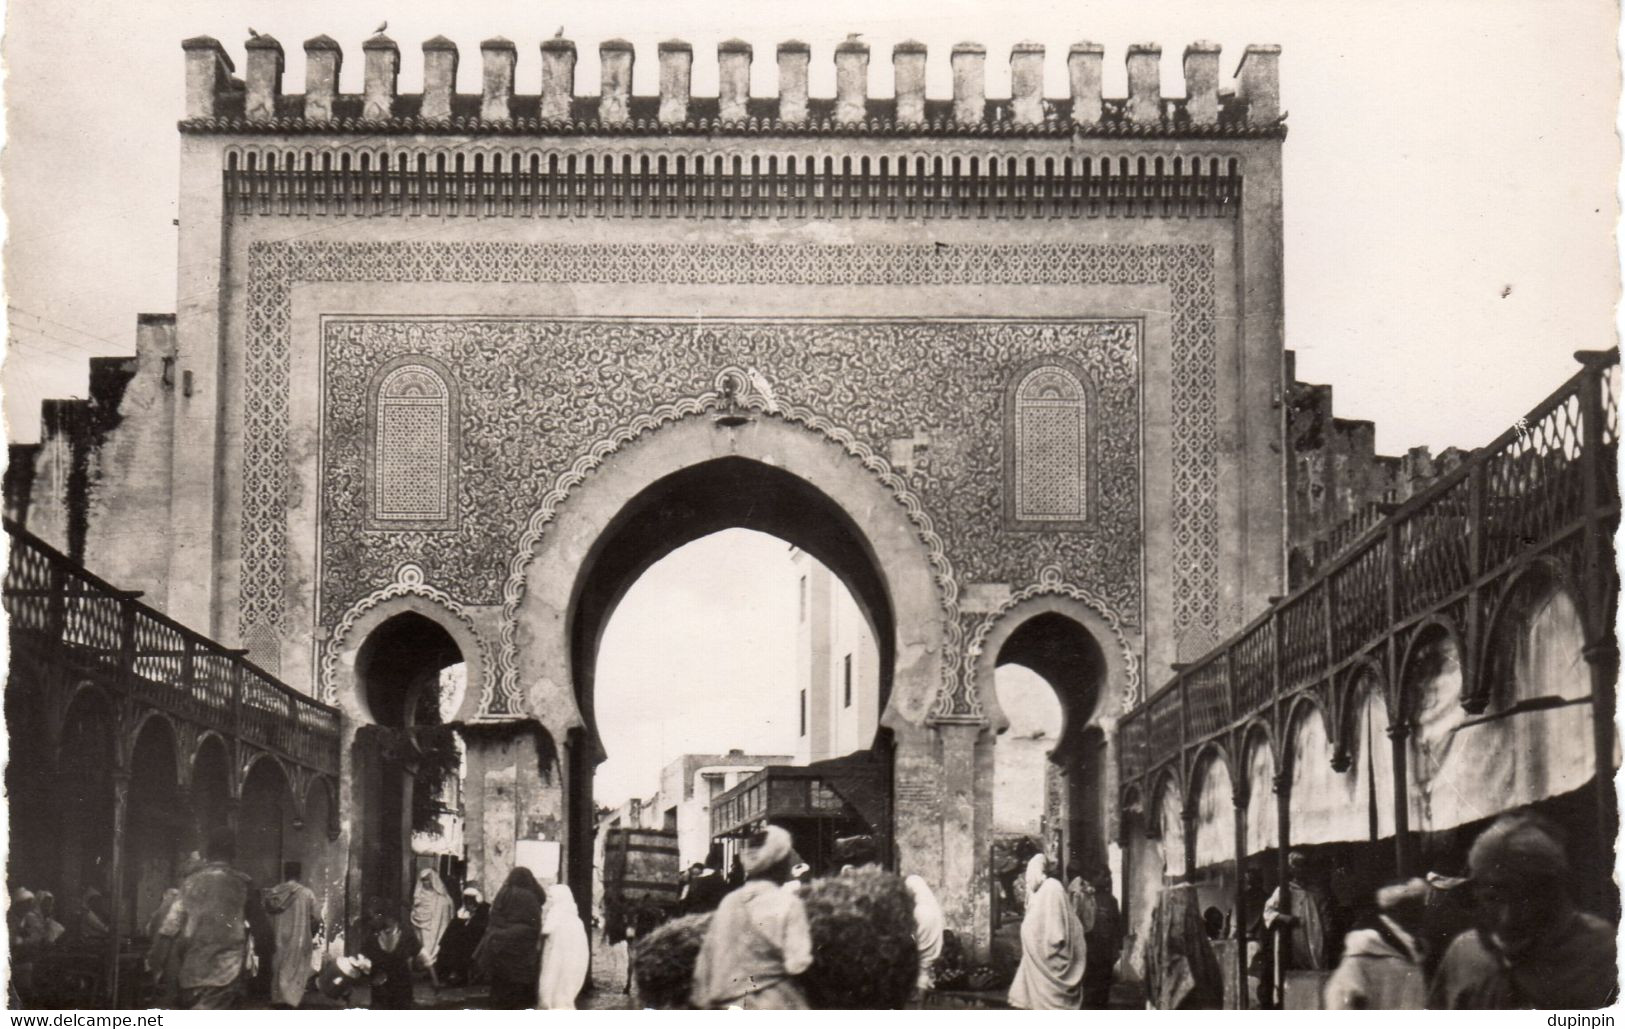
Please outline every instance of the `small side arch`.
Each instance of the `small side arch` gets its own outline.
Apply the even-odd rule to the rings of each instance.
[[[183,785],[189,782],[190,762],[182,748],[180,732],[174,720],[164,712],[149,710],[137,717],[129,734],[128,754],[134,755],[144,733],[155,724],[163,728],[153,730],[165,733],[167,748],[170,752],[176,783]]]
[[[467,609],[448,595],[423,581],[421,572],[414,566],[404,566],[397,574],[397,581],[361,600],[343,616],[322,657],[322,689],[325,701],[338,705],[348,720],[362,724],[374,721],[359,694],[362,685],[358,678],[357,659],[366,642],[378,628],[398,616],[411,613],[431,621],[449,637],[460,653],[466,670],[465,694],[451,721],[471,721],[478,717],[492,691],[492,664],[485,640]]]
[[[1241,731],[1241,774],[1237,782],[1238,800],[1245,805],[1245,849],[1250,855],[1278,846],[1278,819],[1275,792],[1276,783],[1281,781],[1282,767],[1274,728],[1266,720],[1258,719],[1247,724]]]
[[[327,836],[330,841],[337,840],[340,830],[337,783],[330,777],[325,775],[315,775],[310,778],[300,799],[301,814],[307,823],[312,812],[325,812],[324,824],[319,827]]]
[[[996,616],[991,626],[974,645],[976,691],[994,732],[1002,732],[1011,723],[998,698],[996,685],[997,669],[1003,663],[1026,664],[1022,655],[1009,653],[1007,645],[1025,638],[1027,630],[1056,618],[1077,627],[1077,642],[1087,641],[1087,654],[1079,656],[1083,664],[1092,666],[1081,671],[1090,681],[1076,683],[1076,692],[1066,691],[1066,684],[1050,681],[1061,702],[1063,720],[1055,753],[1061,757],[1072,750],[1085,727],[1101,722],[1109,710],[1113,716],[1124,687],[1124,659],[1116,645],[1118,636],[1107,621],[1087,604],[1063,594],[1043,594],[1019,601]],[[1043,679],[1052,680],[1046,668],[1033,668]]]
[[[1289,773],[1298,759],[1295,744],[1296,727],[1301,719],[1318,716],[1322,729],[1328,740],[1334,739],[1335,728],[1331,716],[1322,700],[1312,691],[1305,691],[1300,693],[1289,702],[1282,725],[1281,741],[1282,745],[1279,757],[1280,768],[1283,774]]]
[[[1408,634],[1401,652],[1390,712],[1393,724],[1409,724],[1414,715],[1416,680],[1420,675],[1431,674],[1423,665],[1424,661],[1431,665],[1435,659],[1433,651],[1440,639],[1450,642],[1459,660],[1465,658],[1464,636],[1455,618],[1446,612],[1436,612],[1416,624]]]
[[[1563,566],[1556,558],[1542,556],[1510,576],[1490,611],[1476,663],[1479,675],[1463,684],[1463,702],[1470,712],[1481,711],[1497,699],[1491,695],[1499,686],[1510,683],[1514,675],[1512,666],[1518,647],[1538,605],[1559,597],[1571,607],[1577,617],[1582,635],[1587,634],[1590,621],[1581,591],[1573,589]]]
[[[1331,737],[1333,749],[1333,767],[1339,771],[1347,770],[1353,749],[1351,745],[1355,717],[1364,707],[1365,700],[1374,690],[1381,699],[1391,722],[1393,713],[1390,691],[1386,688],[1384,669],[1371,655],[1365,655],[1353,662],[1341,676],[1342,682],[1334,695],[1335,713],[1330,724],[1335,733]]]
[[[1259,747],[1267,747],[1270,753],[1272,775],[1278,775],[1281,771],[1278,757],[1280,750],[1275,729],[1266,717],[1257,717],[1248,721],[1241,729],[1241,757],[1244,767],[1250,767],[1253,755]]]
[[[1198,750],[1192,762],[1189,785],[1186,792],[1187,804],[1193,803],[1206,784],[1206,779],[1212,767],[1222,767],[1233,786],[1238,782],[1237,771],[1228,748],[1220,741],[1216,739],[1207,742]]]

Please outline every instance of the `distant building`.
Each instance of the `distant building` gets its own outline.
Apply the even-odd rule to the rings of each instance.
[[[766,766],[796,763],[796,759],[786,755],[748,755],[736,748],[725,754],[689,754],[678,757],[666,765],[661,772],[659,789],[648,797],[630,799],[598,820],[596,849],[601,852],[604,831],[614,828],[637,828],[669,831],[677,834],[680,862],[684,867],[705,860],[711,845],[711,801]]]
[[[827,567],[798,548],[792,556],[798,572],[796,697],[798,734],[795,763],[804,765],[868,748],[874,740],[881,706],[878,655],[872,628],[848,590],[842,587]]]

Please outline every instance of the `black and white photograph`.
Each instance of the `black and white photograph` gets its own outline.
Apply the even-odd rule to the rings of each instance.
[[[432,1011],[453,1022],[497,1010],[1072,1010],[1103,1011],[1526,1010],[1506,1025],[1609,1026],[1618,995],[1617,791],[1621,11],[1609,0],[1019,2],[617,3],[13,0],[4,25],[4,482],[6,1007],[46,1014],[121,1012],[141,1029],[174,1012]]]

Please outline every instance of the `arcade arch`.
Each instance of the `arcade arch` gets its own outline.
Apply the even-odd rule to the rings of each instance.
[[[1192,845],[1187,849],[1195,856],[1189,879],[1196,884],[1202,911],[1215,906],[1222,911],[1230,909],[1238,877],[1234,813],[1234,781],[1229,760],[1217,746],[1211,745],[1198,756],[1192,772]]]
[[[177,856],[193,848],[194,826],[190,824],[179,798],[179,748],[173,727],[164,716],[153,714],[139,728],[131,754],[131,778],[127,814],[124,905],[124,924],[141,926],[158,906],[165,890],[177,880]]]
[[[79,915],[80,897],[91,886],[106,896],[112,884],[108,882],[113,850],[114,801],[112,775],[118,754],[116,712],[108,698],[96,688],[81,688],[69,704],[63,722],[58,758],[57,803],[55,815],[59,820],[58,840],[61,846],[59,881],[63,895],[58,897],[59,919],[68,924]]]

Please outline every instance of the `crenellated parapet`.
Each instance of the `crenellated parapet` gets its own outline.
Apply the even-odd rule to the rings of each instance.
[[[751,96],[753,46],[739,39],[717,44],[718,97],[692,96],[693,46],[677,39],[657,46],[659,96],[645,97],[632,94],[636,47],[620,38],[599,44],[600,82],[596,96],[575,93],[577,46],[568,39],[542,41],[535,65],[521,60],[517,45],[500,37],[482,42],[479,93],[458,92],[459,49],[442,35],[422,43],[423,92],[399,94],[400,47],[381,33],[363,42],[364,84],[359,96],[337,91],[343,49],[327,35],[307,40],[304,94],[284,94],[285,51],[276,39],[262,34],[247,41],[243,78],[222,45],[208,36],[186,39],[186,110],[181,130],[198,133],[422,133],[574,135],[635,134],[1224,137],[1278,137],[1284,134],[1278,79],[1279,46],[1248,46],[1229,89],[1220,83],[1220,47],[1199,41],[1184,50],[1185,97],[1163,97],[1160,88],[1161,47],[1139,43],[1127,49],[1128,96],[1104,98],[1101,85],[1105,48],[1097,43],[1075,43],[1065,56],[1070,95],[1058,99],[1043,96],[1046,49],[1041,43],[1019,42],[1009,54],[1013,95],[1007,100],[986,99],[986,48],[963,42],[950,50],[953,97],[931,98],[925,93],[929,50],[913,40],[892,47],[893,98],[870,97],[871,47],[854,36],[833,48],[837,95],[822,100],[807,95],[812,47],[795,40],[777,46],[778,92],[773,96]]]

